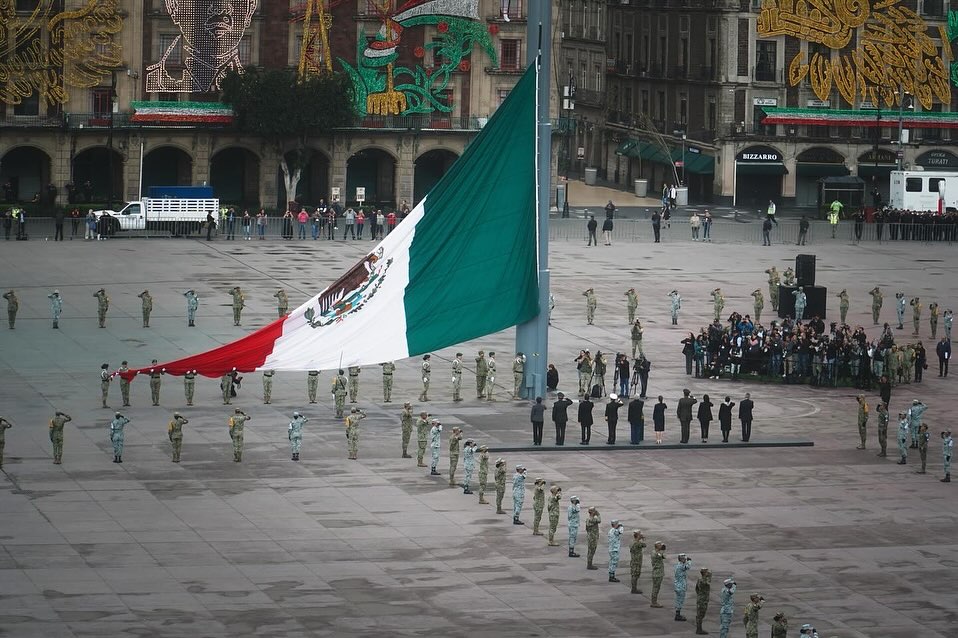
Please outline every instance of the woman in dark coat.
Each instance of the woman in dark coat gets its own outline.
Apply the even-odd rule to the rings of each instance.
[[[708,443],[709,429],[710,423],[713,418],[712,408],[713,404],[710,400],[707,394],[703,396],[698,408],[697,417],[700,423],[701,433],[701,443]]]
[[[721,404],[719,408],[719,415],[720,427],[724,443],[728,442],[729,434],[731,430],[732,416],[732,409],[736,404],[730,400],[730,396],[726,396],[724,403]]]
[[[630,443],[634,445],[639,443],[644,440],[644,418],[643,411],[644,403],[640,398],[635,398],[629,403],[628,410],[628,419],[631,427]]]
[[[549,392],[553,392],[557,389],[559,382],[559,377],[558,372],[554,365],[549,363],[546,377],[547,389]]]
[[[665,414],[668,406],[664,403],[664,399],[660,394],[658,397],[658,402],[653,409],[653,422],[655,434],[656,444],[661,444],[663,439],[665,427]]]

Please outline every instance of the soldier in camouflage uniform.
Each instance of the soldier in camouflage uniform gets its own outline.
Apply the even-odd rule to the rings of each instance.
[[[5,431],[13,426],[11,423],[2,417],[0,417],[0,468],[2,468],[3,462],[3,456],[5,444]]]
[[[513,477],[513,487],[512,491],[513,505],[513,525],[525,525],[520,519],[521,511],[524,503],[525,493],[526,468],[521,465],[517,465],[515,469],[515,473]]]
[[[232,392],[233,394],[234,380],[231,372],[228,372],[222,376],[220,382],[223,400],[223,405],[229,405],[231,402]]]
[[[150,379],[149,384],[151,392],[152,404],[154,406],[158,406],[159,402],[161,382],[161,375],[165,373],[165,368],[157,369],[157,361],[155,358],[151,363],[151,367],[148,372]]]
[[[942,446],[942,459],[944,476],[939,482],[951,483],[950,470],[954,447],[954,443],[951,430],[946,430],[941,432]]]
[[[277,305],[278,317],[282,317],[286,315],[288,311],[288,298],[286,293],[284,289],[280,289],[273,295],[277,300]]]
[[[873,324],[877,326],[879,323],[879,317],[883,302],[883,294],[878,286],[875,286],[869,293],[872,297],[873,300],[872,305]]]
[[[242,311],[245,306],[245,297],[238,285],[229,291],[232,297],[232,303],[234,326],[241,326],[241,317]]]
[[[751,295],[754,299],[753,308],[754,315],[753,317],[755,324],[759,324],[761,321],[761,314],[764,307],[764,295],[760,289],[755,289]]]
[[[59,329],[58,323],[62,310],[63,299],[58,290],[54,290],[48,297],[50,299],[53,325],[52,326],[53,329]],[[947,320],[946,325],[947,327]]]
[[[773,622],[771,628],[771,638],[787,638],[788,621],[785,612],[778,612],[773,618]]]
[[[599,526],[601,522],[601,518],[596,507],[590,507],[587,512],[586,526],[585,524],[587,539],[587,569],[594,570],[598,569],[593,563],[595,552],[596,554],[599,532]]]
[[[107,408],[109,407],[107,403],[109,390],[113,375],[108,370],[109,364],[104,362],[101,366],[101,371],[100,375],[101,379],[101,389],[102,407]]]
[[[488,363],[485,357],[484,351],[480,350],[475,358],[476,366],[476,376],[477,398],[480,399],[484,398],[486,381],[488,373]]]
[[[416,423],[417,435],[417,467],[426,467],[424,459],[428,438],[428,434],[430,426],[428,419],[428,412],[423,411]]]
[[[534,511],[532,535],[543,535],[539,528],[545,505],[545,480],[541,478],[536,478],[534,482],[533,499],[533,513]]]
[[[517,352],[513,364],[514,387],[513,400],[520,400],[521,398],[520,393],[524,383],[524,369],[526,358],[522,352]]]
[[[880,447],[879,457],[886,457],[887,439],[889,415],[886,403],[879,402],[877,410],[878,414],[877,436]]]
[[[191,289],[183,293],[187,300],[187,309],[188,327],[195,327],[195,318],[198,307],[198,296],[194,290]]]
[[[299,462],[303,433],[303,426],[309,420],[298,412],[294,411],[292,419],[289,424],[288,429],[288,438],[291,448],[291,460]]]
[[[463,353],[457,352],[455,358],[452,363],[452,379],[453,401],[458,402],[462,401],[461,394],[461,387],[463,368],[463,363],[462,359]]]
[[[318,386],[320,371],[316,370],[310,370],[307,374],[307,387],[308,401],[313,404],[316,403],[316,397]],[[337,418],[342,418],[341,409],[339,414],[337,412]],[[340,369],[339,373],[341,376],[342,372]],[[335,379],[333,385],[335,389]]]
[[[358,459],[358,445],[360,432],[359,427],[360,421],[366,417],[366,413],[358,408],[352,408],[350,414],[345,419],[345,426],[348,445],[348,459],[353,460]]]
[[[470,438],[464,442],[463,451],[464,477],[463,485],[463,494],[472,494],[470,487],[475,469],[475,453],[478,447]]]
[[[243,452],[245,423],[251,419],[240,409],[236,408],[233,415],[229,420],[229,433],[232,440],[233,450],[234,462],[241,462]]]
[[[574,495],[570,497],[570,504],[567,509],[568,543],[568,556],[574,558],[580,556],[575,551],[575,547],[579,530],[580,522],[580,501],[578,497]]]
[[[860,445],[856,448],[863,450],[865,449],[867,431],[867,423],[869,416],[869,407],[863,394],[857,396],[858,408],[858,430],[860,438]]]
[[[357,403],[358,399],[359,385],[359,376],[362,368],[358,366],[349,366],[348,371],[349,391],[350,403]]]
[[[643,337],[643,329],[639,320],[635,320],[632,326],[631,331],[632,357],[634,358],[637,352],[641,354],[643,351],[642,345]]]
[[[778,311],[779,303],[779,294],[780,276],[775,266],[773,266],[765,271],[768,275],[769,296],[772,307],[774,311]]]
[[[129,371],[128,362],[123,360],[120,367],[115,374],[119,377],[119,382],[123,406],[126,407],[130,406],[130,381],[123,376]]]
[[[502,508],[502,502],[505,494],[506,472],[506,463],[502,458],[498,458],[495,463],[496,472],[494,477],[496,489],[496,502],[497,514],[505,514],[505,512]]]
[[[607,581],[616,583],[621,582],[616,578],[615,574],[619,560],[619,556],[621,541],[620,539],[622,531],[621,525],[618,520],[612,520],[610,524],[610,529],[607,534],[608,542],[609,559],[608,572],[609,577]]]
[[[914,329],[913,336],[920,336],[920,323],[923,304],[920,303],[919,297],[915,297],[909,301],[913,309],[913,323]]]
[[[914,347],[912,344],[908,344],[904,349],[902,356],[902,372],[905,384],[910,384],[914,376],[914,368],[916,355]]]
[[[16,294],[14,290],[10,290],[3,294],[3,298],[7,300],[8,308],[8,319],[9,329],[15,329],[15,324],[19,306],[19,302]]]
[[[695,633],[698,635],[707,635],[708,632],[704,631],[702,624],[706,615],[709,604],[711,573],[707,568],[700,569],[700,577],[695,586],[696,598],[696,629]]]
[[[635,316],[638,305],[638,297],[634,288],[630,288],[624,293],[627,298],[628,323],[633,324],[635,320]]]
[[[937,340],[938,323],[940,314],[940,306],[935,302],[929,303],[929,317],[931,336],[933,342]]]
[[[593,288],[588,288],[582,295],[586,297],[587,303],[587,308],[586,312],[588,325],[593,325],[597,303],[596,297]]]
[[[73,419],[68,415],[60,411],[56,411],[54,417],[50,420],[49,427],[49,435],[52,445],[54,459],[53,464],[61,464],[62,460],[64,437],[64,425]]]
[[[794,286],[795,282],[795,275],[794,271],[791,267],[787,267],[782,276],[782,282],[784,286],[789,287]]]
[[[484,495],[487,484],[488,474],[488,466],[489,460],[488,453],[488,449],[486,445],[479,447],[478,491],[479,495],[479,504],[486,504],[489,502],[485,500]]]
[[[338,375],[333,379],[332,386],[332,391],[335,400],[336,418],[344,418],[345,401],[347,394],[347,380],[344,374],[344,370],[338,369]]]
[[[124,429],[130,420],[117,411],[114,418],[110,424],[110,438],[114,451],[113,463],[122,463],[122,455],[125,439]]]
[[[440,453],[442,424],[434,417],[430,422],[432,426],[430,429],[430,439],[429,443],[431,452],[431,470],[430,475],[437,476],[441,475],[437,469]]]
[[[674,621],[687,621],[681,612],[685,601],[687,589],[687,573],[691,568],[691,560],[686,554],[682,553],[677,556],[678,561],[674,568],[675,617]]]
[[[744,621],[746,629],[746,638],[758,638],[758,630],[759,612],[763,605],[764,599],[760,594],[751,594],[750,601],[746,606],[744,614]]]
[[[837,295],[840,300],[840,319],[842,324],[846,324],[847,313],[849,306],[849,297],[846,289],[844,289]]]
[[[188,370],[184,375],[184,389],[187,406],[192,406],[193,402],[195,386],[195,379],[197,375],[197,370]]]
[[[408,445],[410,441],[413,425],[413,413],[411,403],[405,402],[401,414],[401,445],[402,453],[401,458],[412,458],[408,453]]]
[[[720,288],[716,288],[709,294],[711,295],[713,302],[714,321],[720,321],[722,312],[725,304],[725,297]]]
[[[270,369],[263,372],[263,400],[264,404],[271,404],[271,396],[273,381],[274,371]]]
[[[172,445],[172,462],[179,464],[180,460],[183,438],[183,426],[189,422],[186,418],[182,417],[178,412],[174,412],[173,417],[168,426],[168,437]]]
[[[727,578],[723,583],[723,587],[720,593],[720,600],[721,604],[720,611],[720,638],[728,638],[730,626],[734,612],[734,595],[736,591],[736,584],[733,578]]]
[[[393,377],[395,370],[395,364],[391,361],[381,363],[382,368],[383,386],[383,395],[384,403],[391,403],[391,395],[393,383]]]
[[[99,328],[105,328],[106,317],[109,307],[109,298],[104,288],[101,288],[92,295],[97,298],[98,310],[97,308],[98,324]]]
[[[556,535],[559,520],[560,506],[562,495],[561,487],[554,485],[550,489],[550,496],[548,500],[547,508],[549,519],[549,525],[548,546],[557,546],[560,544],[554,540]]]
[[[459,460],[462,435],[462,430],[458,427],[453,427],[451,435],[449,437],[449,486],[455,486],[455,474],[457,470]]]
[[[930,437],[928,433],[928,424],[922,423],[919,428],[918,433],[918,450],[921,463],[921,468],[915,472],[921,474],[926,474],[927,455],[928,443]]]
[[[138,296],[141,300],[143,325],[144,329],[149,327],[150,316],[153,308],[153,300],[148,290],[143,290]]]
[[[665,564],[666,554],[665,556],[666,545],[661,542],[656,542],[651,556],[652,576],[652,585],[651,602],[650,606],[654,608],[661,608],[662,606],[658,601],[658,596],[664,577]]]
[[[638,587],[638,582],[641,576],[643,557],[643,551],[646,546],[642,532],[638,530],[633,530],[633,541],[630,547],[630,568],[631,590],[631,594],[642,594],[642,592]]]
[[[430,364],[431,355],[427,354],[423,356],[423,360],[421,366],[421,374],[423,390],[419,398],[420,402],[428,402],[428,393],[431,377],[431,362]]]

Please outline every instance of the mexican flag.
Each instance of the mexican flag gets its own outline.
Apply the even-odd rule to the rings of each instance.
[[[418,355],[503,330],[533,318],[538,312],[536,212],[535,69],[531,67],[461,156],[436,185],[397,227],[336,281],[286,316],[236,341],[209,351],[160,365],[167,374],[181,375],[190,370],[216,378],[234,369],[245,372],[263,369],[282,371],[330,370],[353,365],[371,365]],[[128,378],[144,370],[131,370]]]

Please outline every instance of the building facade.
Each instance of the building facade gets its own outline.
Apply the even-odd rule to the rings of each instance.
[[[242,134],[231,125],[229,109],[218,103],[220,82],[229,70],[247,68],[298,68],[304,73],[343,72],[353,81],[359,117],[354,126],[308,142],[311,152],[295,197],[311,204],[338,191],[342,201],[354,201],[357,187],[365,190],[365,202],[389,207],[417,200],[439,179],[513,87],[526,65],[526,9],[520,0],[476,0],[453,3],[420,2],[403,4],[368,0],[102,0],[11,0],[0,8],[0,181],[3,200],[51,202],[127,200],[146,195],[150,186],[209,184],[222,201],[249,207],[283,207],[288,198],[279,168],[280,154],[290,151]]]

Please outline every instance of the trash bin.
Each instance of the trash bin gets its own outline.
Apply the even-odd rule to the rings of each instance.
[[[634,179],[634,192],[636,197],[646,197],[648,194],[648,179]]]
[[[592,186],[596,185],[597,179],[597,168],[585,168],[585,184]]]
[[[676,187],[676,206],[688,206],[688,187]]]

